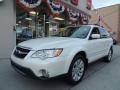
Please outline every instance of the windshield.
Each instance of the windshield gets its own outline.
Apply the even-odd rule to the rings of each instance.
[[[58,36],[66,37],[79,38],[83,39],[86,38],[90,30],[90,26],[86,26],[82,25],[84,26],[74,27],[69,27],[64,30],[64,32],[61,32],[63,33]]]

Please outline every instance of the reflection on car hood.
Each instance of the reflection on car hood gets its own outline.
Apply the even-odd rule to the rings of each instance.
[[[75,42],[82,43],[84,42],[84,39],[75,38],[61,37],[50,37],[48,38],[42,38],[34,39],[26,41],[23,42],[18,45],[21,46],[31,48],[34,50],[44,49],[57,48],[65,48],[63,47],[70,45],[75,43],[73,42],[77,43]]]

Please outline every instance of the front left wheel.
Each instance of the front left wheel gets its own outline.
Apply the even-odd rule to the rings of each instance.
[[[85,71],[85,61],[84,57],[80,56],[82,55],[77,55],[73,60],[70,66],[70,68],[68,74],[68,79],[69,83],[74,84],[75,84],[79,83],[82,79],[84,75]]]

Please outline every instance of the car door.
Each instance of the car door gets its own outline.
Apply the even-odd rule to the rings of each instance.
[[[102,45],[101,44],[102,49],[101,47],[103,56],[107,55],[108,53],[109,48],[110,50],[110,44],[111,46],[112,39],[109,33],[103,28],[99,28],[101,37],[101,41]]]
[[[98,59],[102,56],[102,51],[103,53],[102,48],[103,45],[102,44],[103,40],[102,42],[101,38],[92,39],[94,38],[92,38],[92,34],[99,34],[100,36],[99,28],[98,27],[94,27],[91,32],[88,40],[87,49],[88,54],[89,62],[91,62]]]

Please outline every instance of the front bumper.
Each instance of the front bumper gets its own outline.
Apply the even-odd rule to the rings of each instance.
[[[24,75],[28,75],[34,77],[36,77],[32,70],[28,69],[30,68],[23,67],[17,64],[11,60],[11,64],[14,69],[18,72]]]
[[[64,57],[54,58],[50,58],[47,60],[41,60],[38,58],[30,58],[20,59],[16,57],[13,55],[11,57],[11,65],[18,71],[23,74],[25,74],[36,77],[41,78],[49,78],[57,76],[64,74],[65,74],[64,70],[65,66],[65,62]]]

